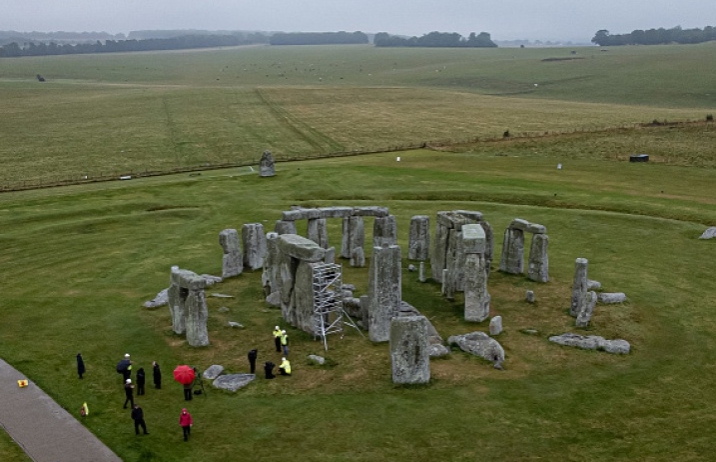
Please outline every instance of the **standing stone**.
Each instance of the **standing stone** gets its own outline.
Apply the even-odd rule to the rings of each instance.
[[[242,236],[244,252],[244,266],[252,271],[262,268],[267,249],[266,246],[266,238],[264,232],[263,225],[259,223],[253,223],[249,224],[244,224],[242,228]]]
[[[294,221],[282,220],[277,220],[274,230],[277,234],[281,235],[286,234],[297,234],[296,226]]]
[[[502,320],[501,316],[495,316],[490,320],[489,329],[490,335],[493,336],[499,335],[502,331],[503,330],[502,325]]]
[[[486,265],[486,271],[489,278],[491,268],[491,264],[493,260],[494,250],[494,234],[493,229],[489,222],[485,221],[480,221],[479,223],[485,233],[485,249],[484,254]]]
[[[271,152],[267,150],[263,152],[261,159],[260,159],[259,171],[260,177],[270,177],[275,176],[275,169],[274,160]]]
[[[206,285],[205,279],[190,271],[182,270],[172,267],[172,286],[179,290],[173,291],[170,286],[170,293],[174,292],[170,306],[172,313],[174,333],[181,333],[185,329],[188,344],[196,347],[209,345],[207,326],[208,311],[204,289]]]
[[[429,258],[430,240],[429,217],[425,215],[418,215],[411,218],[409,234],[409,239],[408,260],[414,260],[424,261]]]
[[[522,274],[524,270],[524,234],[523,230],[515,228],[507,228],[504,235],[504,240],[499,270],[511,274]]]
[[[465,255],[464,278],[464,316],[466,321],[481,322],[489,317],[490,296],[487,290],[487,274],[484,253],[486,246],[486,240],[484,229],[478,224],[469,224],[462,227],[460,248]]]
[[[384,342],[390,340],[390,320],[399,314],[402,299],[401,262],[401,250],[398,245],[384,247],[374,247],[369,274],[369,339],[374,342]]]
[[[392,245],[397,245],[397,226],[396,217],[393,215],[389,215],[385,217],[376,217],[374,221],[373,238],[373,247],[380,247]]]
[[[443,271],[446,267],[447,254],[448,250],[449,235],[450,229],[438,219],[436,226],[436,230],[433,251],[431,258],[431,264],[432,278],[438,282],[443,282]]]
[[[598,299],[596,292],[590,291],[586,293],[584,305],[578,313],[577,318],[575,324],[578,327],[587,327],[589,324],[595,307]]]
[[[530,250],[528,265],[528,278],[534,281],[545,283],[549,281],[548,242],[548,234],[534,234],[532,240]]]
[[[534,291],[531,290],[527,290],[525,300],[529,303],[535,303],[535,295]]]
[[[572,291],[572,295],[570,309],[570,315],[576,317],[585,308],[586,300],[588,281],[587,275],[588,267],[588,260],[584,258],[577,258],[575,262],[575,271]]]
[[[318,218],[314,219],[307,219],[307,238],[315,242],[321,247],[325,249],[329,248],[328,237],[327,224],[325,218]]]
[[[390,323],[390,336],[389,334],[393,383],[400,384],[424,384],[430,381],[430,364],[428,334],[428,322],[424,316],[407,316],[393,318]]]
[[[419,266],[419,282],[426,282],[425,263],[425,261],[420,261]]]
[[[342,258],[350,259],[350,266],[355,267],[361,267],[365,266],[364,243],[365,239],[364,234],[364,221],[362,216],[351,216],[343,218],[343,229],[341,253]]]
[[[321,263],[303,261],[299,261],[295,275],[292,304],[292,325],[306,332],[315,334],[318,320],[314,316],[315,301],[313,285],[313,280],[314,268]]]
[[[180,270],[178,266],[171,266],[170,285],[167,292],[169,309],[172,322],[172,328],[175,333],[179,335],[184,333],[186,330],[184,305],[181,301],[180,294],[180,287],[181,273],[187,270]]]
[[[222,278],[226,278],[236,276],[241,274],[243,270],[243,258],[238,235],[238,231],[235,229],[224,229],[219,235],[219,241],[224,253],[222,261]]]
[[[266,234],[266,256],[264,260],[262,278],[262,282],[265,296],[268,296],[272,293],[277,291],[278,289],[277,277],[279,256],[278,239],[279,235],[273,231]]]

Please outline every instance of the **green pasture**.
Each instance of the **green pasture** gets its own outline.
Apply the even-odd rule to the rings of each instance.
[[[716,406],[710,398],[716,378],[716,283],[713,277],[716,243],[697,239],[706,227],[716,226],[714,125],[704,121],[716,104],[712,86],[714,43],[695,46],[468,50],[377,49],[372,47],[252,47],[185,52],[0,59],[0,187],[202,167],[201,172],[0,193],[0,355],[75,415],[86,400],[91,415],[82,422],[126,462],[255,460],[356,461],[611,461],[707,461],[715,451]],[[417,388],[392,385],[388,344],[373,344],[353,330],[330,338],[327,352],[307,334],[288,327],[294,376],[270,381],[260,378],[234,395],[210,389],[187,405],[196,419],[191,441],[183,444],[177,416],[186,403],[170,373],[177,364],[222,365],[231,373],[248,371],[246,352],[258,347],[260,364],[281,359],[272,349],[271,329],[282,322],[280,311],[264,303],[260,272],[246,272],[206,291],[234,295],[229,299],[208,296],[210,347],[194,349],[172,331],[167,307],[147,311],[142,304],[168,285],[171,265],[209,274],[221,273],[220,230],[259,222],[269,231],[289,206],[382,205],[398,219],[398,240],[406,255],[409,218],[445,210],[480,210],[495,229],[495,256],[499,259],[504,229],[516,216],[548,227],[551,282],[542,284],[500,273],[494,260],[489,285],[492,315],[502,315],[505,331],[497,337],[507,353],[504,372],[455,349],[448,358],[431,361],[431,383]],[[444,338],[489,327],[462,321],[462,299],[445,301],[436,282],[419,283],[403,258],[403,298],[429,317]],[[150,436],[136,438],[115,364],[126,352],[148,372],[156,359],[164,372],[164,387],[136,400],[144,407]],[[627,303],[597,306],[591,327],[578,330],[568,312],[574,264],[576,257],[589,258],[589,278],[600,281],[605,291],[627,293]],[[565,331],[629,340],[633,350],[627,357],[560,347],[546,340]],[[262,179],[251,168],[266,148],[279,160],[276,177]],[[424,144],[424,149],[297,161],[291,159],[341,152],[391,149]],[[351,268],[344,262],[344,281],[367,293],[368,268]],[[28,460],[6,434],[0,432],[0,461]],[[88,369],[84,381],[77,380],[74,355],[81,351]],[[340,245],[341,220],[328,223],[331,245]],[[307,354],[325,354],[327,366],[308,365]],[[649,164],[628,163],[629,154],[649,153]],[[677,125],[641,126],[652,121],[689,122]],[[524,302],[526,289],[536,292],[536,305]],[[219,164],[244,164],[234,168],[210,169]],[[243,329],[229,328],[228,321],[241,322]],[[373,222],[365,220],[369,241]]]
[[[692,46],[526,49],[383,49],[366,46],[286,47],[255,46],[213,50],[11,58],[0,59],[0,165],[0,188],[7,189],[45,185],[69,180],[96,179],[217,165],[254,163],[267,148],[279,160],[344,152],[378,151],[404,147],[500,138],[506,130],[514,136],[601,130],[657,121],[702,121],[716,106],[716,97],[710,76],[716,73],[715,44]],[[34,75],[42,74],[47,82],[37,82]]]

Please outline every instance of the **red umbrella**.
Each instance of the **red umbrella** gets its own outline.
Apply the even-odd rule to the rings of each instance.
[[[194,369],[187,365],[178,365],[173,372],[174,380],[184,385],[188,385],[194,382],[195,374]]]

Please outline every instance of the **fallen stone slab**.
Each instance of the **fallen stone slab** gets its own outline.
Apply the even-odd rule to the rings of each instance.
[[[308,355],[308,360],[312,362],[313,363],[320,365],[324,365],[325,363],[325,358],[321,356],[310,354],[312,355]]]
[[[153,300],[147,301],[142,305],[146,308],[153,309],[168,304],[168,288],[164,289],[157,294]]]
[[[213,386],[216,388],[236,392],[237,390],[246,386],[256,378],[256,374],[230,374],[228,375],[222,375],[218,377],[213,381]]]
[[[220,365],[212,365],[203,372],[202,375],[203,378],[209,380],[213,380],[220,376],[223,372],[224,371],[224,367]]]
[[[450,354],[450,350],[445,346],[439,343],[429,344],[428,349],[428,353],[430,358],[437,358],[444,357]]]
[[[214,285],[214,284],[223,282],[223,278],[216,276],[208,274],[202,274],[198,277],[203,278],[205,282],[207,287],[210,286]]]
[[[222,298],[234,298],[234,296],[226,294],[218,293],[214,293],[210,294],[211,297]]]
[[[587,290],[598,290],[602,287],[600,282],[595,280],[592,280],[588,279],[587,282]]]
[[[496,364],[503,364],[505,357],[505,353],[503,348],[500,343],[483,332],[475,332],[467,334],[448,337],[448,345],[457,345],[461,350],[483,358]]]
[[[236,328],[245,328],[243,327],[245,326],[240,323],[232,321],[228,321],[228,325],[231,327]]]
[[[627,298],[624,293],[598,293],[598,302],[605,304],[610,304],[623,303]]]
[[[706,229],[699,238],[700,239],[711,239],[715,237],[716,237],[716,227],[711,227],[707,229]]]
[[[613,354],[629,354],[630,350],[630,345],[628,341],[621,339],[607,340],[603,337],[599,336],[586,336],[570,333],[566,333],[561,335],[549,337],[549,341],[562,345],[575,347],[583,349],[603,351]]]

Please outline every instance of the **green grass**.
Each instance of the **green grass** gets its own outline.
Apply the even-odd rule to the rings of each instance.
[[[252,160],[269,147],[279,159],[344,150],[402,145],[418,141],[465,140],[431,149],[277,164],[277,177],[260,179],[249,167],[0,194],[0,266],[2,273],[0,355],[73,413],[86,400],[92,413],[82,422],[126,461],[223,461],[238,457],[270,461],[297,455],[306,461],[643,460],[707,460],[713,452],[716,408],[709,398],[716,377],[714,243],[696,239],[707,226],[716,226],[714,127],[703,122],[671,127],[632,127],[653,120],[701,120],[713,105],[710,86],[712,44],[690,47],[627,47],[603,52],[598,48],[527,50],[383,50],[366,47],[261,47],[182,53],[159,53],[0,60],[0,132],[1,181],[33,181],[97,172],[143,171]],[[374,345],[354,332],[329,340],[329,367],[309,366],[304,356],[323,351],[308,335],[290,328],[294,377],[269,381],[260,379],[234,395],[211,390],[189,403],[196,422],[191,443],[183,444],[177,418],[185,402],[170,373],[177,364],[224,365],[229,372],[247,372],[247,350],[259,348],[259,361],[276,360],[270,332],[281,314],[263,301],[259,272],[248,272],[207,290],[236,296],[231,299],[208,297],[210,346],[196,350],[172,333],[167,309],[145,310],[141,304],[167,286],[172,264],[201,273],[221,273],[220,230],[258,221],[270,230],[282,211],[292,206],[384,205],[398,218],[399,244],[405,249],[410,216],[446,210],[480,210],[494,227],[498,259],[504,229],[515,216],[546,225],[550,236],[550,283],[540,284],[494,271],[491,276],[492,315],[503,315],[505,330],[498,338],[506,351],[505,372],[457,351],[431,364],[432,382],[423,388],[393,386],[387,344]],[[146,370],[154,359],[163,367],[165,386],[141,399],[151,436],[135,438],[115,365],[126,351]],[[446,302],[437,283],[420,284],[413,273],[404,272],[403,297],[429,317],[444,337],[488,328],[462,321],[462,301]],[[630,299],[623,305],[598,307],[589,330],[577,330],[567,312],[576,257],[589,258],[589,278],[601,281],[605,291],[624,291]],[[633,354],[621,357],[550,345],[548,335],[574,331],[630,340]],[[344,267],[344,281],[367,293],[367,270]],[[0,459],[25,460],[5,434],[0,436]],[[88,371],[82,382],[74,375],[76,352],[82,352]],[[340,242],[340,220],[328,223],[331,243]],[[633,153],[650,153],[649,164],[627,163]],[[499,139],[504,130],[541,136]],[[536,305],[524,303],[525,290],[536,291]],[[37,72],[49,78],[44,85],[31,81]],[[231,329],[226,322],[239,321],[246,329]],[[565,56],[585,59],[541,61]]]

